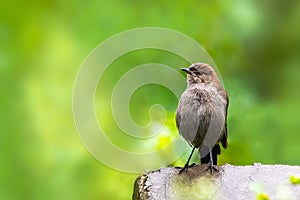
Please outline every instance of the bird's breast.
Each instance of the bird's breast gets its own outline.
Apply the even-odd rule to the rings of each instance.
[[[208,106],[214,103],[214,101],[216,94],[213,93],[215,92],[208,90],[210,89],[196,88],[187,88],[187,90],[182,94],[181,99],[182,104],[187,105],[199,107],[197,106],[203,106],[207,105]]]
[[[200,146],[206,137],[207,133],[212,137],[214,142],[218,141],[222,132],[224,128],[225,116],[225,105],[223,102],[224,98],[219,94],[216,89],[208,87],[189,87],[182,95],[179,103],[180,105],[177,110],[178,120],[177,122],[178,124],[180,134],[191,144],[196,146]]]
[[[195,88],[190,92],[195,95],[193,95],[193,98],[197,100],[201,103],[203,104],[211,102],[212,99],[211,99],[213,95],[212,95],[211,91]]]

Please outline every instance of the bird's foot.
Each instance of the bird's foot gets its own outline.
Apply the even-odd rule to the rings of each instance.
[[[210,172],[212,176],[214,171],[216,171],[218,174],[219,170],[218,167],[214,165],[209,164],[206,170],[205,171],[211,170],[210,171]]]
[[[194,162],[193,164],[189,165],[186,164],[182,169],[181,167],[181,170],[179,171],[179,175],[180,174],[185,171],[189,168],[190,168],[196,165]]]

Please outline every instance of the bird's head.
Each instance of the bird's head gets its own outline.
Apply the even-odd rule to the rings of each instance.
[[[215,80],[214,79],[218,78],[212,67],[207,64],[201,63],[194,63],[196,64],[192,64],[189,68],[182,68],[181,70],[186,72],[187,74],[187,80],[188,84],[206,83],[207,84],[208,84]]]

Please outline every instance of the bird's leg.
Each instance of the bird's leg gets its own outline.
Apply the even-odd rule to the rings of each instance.
[[[212,149],[210,149],[209,156],[210,159],[208,168],[205,170],[205,171],[209,169],[211,174],[212,176],[213,174],[214,169],[215,171],[219,172],[219,169],[214,165],[213,160],[212,153]]]
[[[210,156],[210,167],[209,165],[210,169],[211,174],[213,174],[213,161],[212,154],[212,150],[210,147],[210,154],[209,152]]]
[[[188,159],[185,165],[179,172],[180,175],[185,169],[187,169],[189,166],[189,162],[193,154],[196,147],[194,146],[191,153],[190,154]]]

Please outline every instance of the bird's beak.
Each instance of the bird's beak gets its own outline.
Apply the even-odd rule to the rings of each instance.
[[[191,70],[188,68],[181,68],[181,70],[189,74],[192,74]]]

